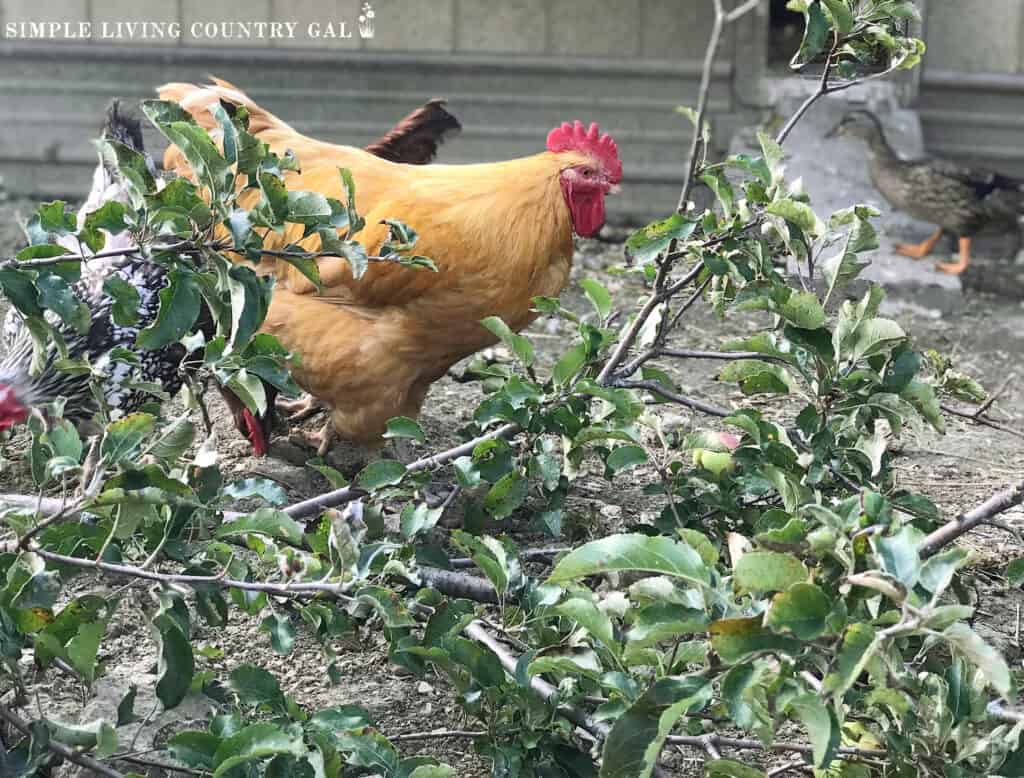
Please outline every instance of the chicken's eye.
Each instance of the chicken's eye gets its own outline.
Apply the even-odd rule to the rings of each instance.
[[[586,178],[590,178],[592,175],[592,171],[589,169],[583,169],[583,176]]]

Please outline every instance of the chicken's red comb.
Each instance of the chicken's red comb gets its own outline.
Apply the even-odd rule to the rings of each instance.
[[[573,124],[565,123],[551,130],[547,139],[547,150],[556,153],[571,150],[579,151],[597,158],[602,164],[612,182],[616,184],[620,182],[622,175],[622,165],[618,156],[616,142],[607,134],[602,134],[597,123],[591,123],[587,130],[580,121],[576,120]]]

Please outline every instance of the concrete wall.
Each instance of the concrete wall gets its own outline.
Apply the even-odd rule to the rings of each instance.
[[[921,79],[919,97],[915,104],[921,115],[927,149],[932,153],[1024,176],[1024,0],[928,0],[924,34],[928,47]]]
[[[562,120],[595,120],[618,141],[625,167],[624,196],[615,200],[613,216],[636,219],[662,214],[675,206],[690,129],[675,107],[695,103],[700,65],[711,20],[709,0],[403,0],[374,1],[374,36],[359,35],[360,0],[46,0],[0,0],[0,22],[55,21],[92,22],[91,37],[85,40],[0,40],[0,113],[6,120],[0,135],[0,172],[11,190],[71,196],[83,190],[94,155],[90,145],[106,102],[115,95],[131,101],[151,96],[155,86],[169,80],[200,80],[211,72],[231,80],[305,132],[339,142],[366,143],[422,100],[445,95],[466,130],[443,149],[446,162],[501,159],[542,150],[547,131]],[[711,112],[721,128],[717,141],[724,148],[737,121],[731,89],[734,43],[724,40],[722,61],[716,70]],[[216,37],[194,22],[293,22],[294,38],[264,38]],[[144,40],[116,22],[145,21],[181,25],[180,35]],[[337,34],[343,21],[347,37],[324,37],[328,27]]]
[[[359,35],[360,0],[16,0],[0,0],[0,174],[12,191],[80,196],[94,158],[89,139],[95,135],[104,106],[115,95],[131,101],[151,96],[155,87],[167,80],[201,80],[211,72],[230,79],[304,131],[337,142],[365,143],[422,100],[445,95],[465,126],[464,134],[443,149],[444,161],[492,160],[536,152],[550,127],[566,119],[596,120],[618,140],[625,165],[624,195],[613,202],[613,217],[639,219],[662,214],[675,205],[690,129],[675,107],[695,102],[701,60],[711,19],[708,0],[375,0],[373,38]],[[1024,0],[917,0],[926,13],[924,35],[929,47],[915,104],[921,111],[928,148],[935,153],[1024,174]],[[711,112],[718,149],[725,149],[736,126],[758,120],[767,108],[763,76],[767,14],[747,16],[724,42],[712,92]],[[84,40],[11,40],[3,22],[90,22],[92,34]],[[292,22],[294,38],[223,37],[192,23]],[[117,22],[181,24],[180,36],[141,38]],[[348,37],[326,36],[326,30],[338,33],[343,22]]]

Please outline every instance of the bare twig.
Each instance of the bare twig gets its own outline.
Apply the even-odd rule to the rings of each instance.
[[[722,0],[713,0],[714,8],[714,18],[703,63],[697,106],[694,119],[694,129],[690,147],[687,170],[677,205],[677,213],[681,214],[686,211],[690,194],[697,169],[710,88],[714,62],[720,42],[722,31],[728,19],[723,7]]]
[[[19,541],[19,547],[27,548],[34,537],[54,525],[79,514],[82,507],[82,501],[69,502],[63,499],[59,500],[53,499],[52,501],[59,504],[58,510],[52,512],[24,534]],[[44,498],[38,498],[36,508],[43,502],[50,504],[50,499]]]
[[[736,21],[743,16],[757,7],[764,0],[746,0],[748,1],[728,12],[725,17],[726,23],[731,23]]]
[[[615,382],[615,386],[622,388],[641,389],[657,394],[670,401],[713,416],[726,417],[730,416],[732,412],[719,406],[676,393],[654,380],[620,380]]]
[[[69,746],[57,740],[50,738],[46,745],[49,750],[65,759],[97,774],[109,778],[124,778],[124,774]],[[30,735],[31,733],[28,723],[4,705],[0,703],[0,718],[24,735]]]
[[[279,583],[237,580],[221,575],[193,575],[157,572],[133,565],[115,564],[93,559],[73,557],[34,547],[32,551],[44,559],[65,565],[117,575],[149,580],[164,584],[181,584],[187,586],[204,586],[213,585],[221,588],[260,592],[277,596],[296,597],[326,595],[348,602],[353,599],[345,594],[340,583],[314,582]]]
[[[983,415],[1006,390],[1010,384],[1017,376],[1013,373],[1009,373],[997,390],[990,395],[978,408],[973,415],[978,418]]]
[[[786,763],[770,770],[767,773],[768,778],[773,778],[782,775],[787,772],[798,770],[810,772],[813,771],[813,766],[802,760]]]
[[[664,348],[658,351],[656,356],[663,356],[686,359],[721,360],[726,361],[752,359],[767,361],[785,361],[771,355],[766,355],[759,352],[738,351],[732,352],[722,352],[705,350],[685,349]]]
[[[716,733],[697,736],[669,735],[666,742],[678,745],[683,745],[706,750],[709,740],[716,749],[730,748],[744,750],[775,751],[784,751],[810,754],[814,751],[811,746],[799,743],[789,742],[776,742],[766,745],[759,740],[735,738],[723,736]],[[841,747],[835,750],[838,755],[846,756],[885,758],[886,751],[848,747]]]
[[[928,535],[919,548],[919,553],[922,558],[928,558],[972,529],[991,520],[995,516],[1024,502],[1024,480],[1015,486],[997,493],[972,510],[965,513]]]
[[[479,443],[500,438],[509,438],[521,430],[517,424],[506,424],[461,445],[415,461],[406,466],[407,472],[416,472],[440,467],[462,456],[470,455]],[[283,511],[293,518],[311,518],[326,509],[347,503],[366,493],[356,487],[348,486],[290,505]]]
[[[458,738],[473,739],[482,737],[486,737],[489,733],[482,731],[442,730],[444,729],[427,732],[416,732],[392,735],[387,736],[388,741],[393,743],[425,740],[429,740],[437,738]]]
[[[976,410],[969,411],[941,402],[940,407],[945,412],[1012,435],[1024,439],[1024,432],[1012,428],[981,414]]]
[[[176,772],[188,775],[199,776],[209,774],[180,765],[173,764],[165,761],[147,758],[130,754],[121,755],[115,754],[110,758],[114,759],[170,772]]]
[[[552,547],[550,548],[526,549],[520,552],[518,557],[520,561],[541,562],[550,562],[552,558],[561,553],[565,553],[573,550],[572,548],[562,547]],[[474,561],[469,558],[454,558],[449,560],[450,566],[455,569],[472,567],[476,566]]]
[[[828,81],[832,65],[832,61],[839,44],[838,32],[835,32],[833,40],[833,45],[823,65],[822,75],[817,90],[808,97],[780,130],[775,139],[780,146],[785,141],[793,129],[815,102],[829,93]]]

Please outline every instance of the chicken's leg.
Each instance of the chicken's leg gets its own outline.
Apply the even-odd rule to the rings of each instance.
[[[970,255],[971,237],[961,237],[959,240],[959,258],[957,262],[948,263],[942,262],[935,264],[938,271],[954,275],[960,275],[968,267],[970,260]]]
[[[300,422],[309,418],[325,408],[323,404],[312,395],[307,393],[295,400],[291,400],[279,399],[276,404],[277,408],[286,413],[290,422]]]
[[[894,250],[899,254],[916,259],[924,258],[930,254],[943,234],[943,230],[940,226],[929,238],[919,244],[909,244],[897,243]]]

